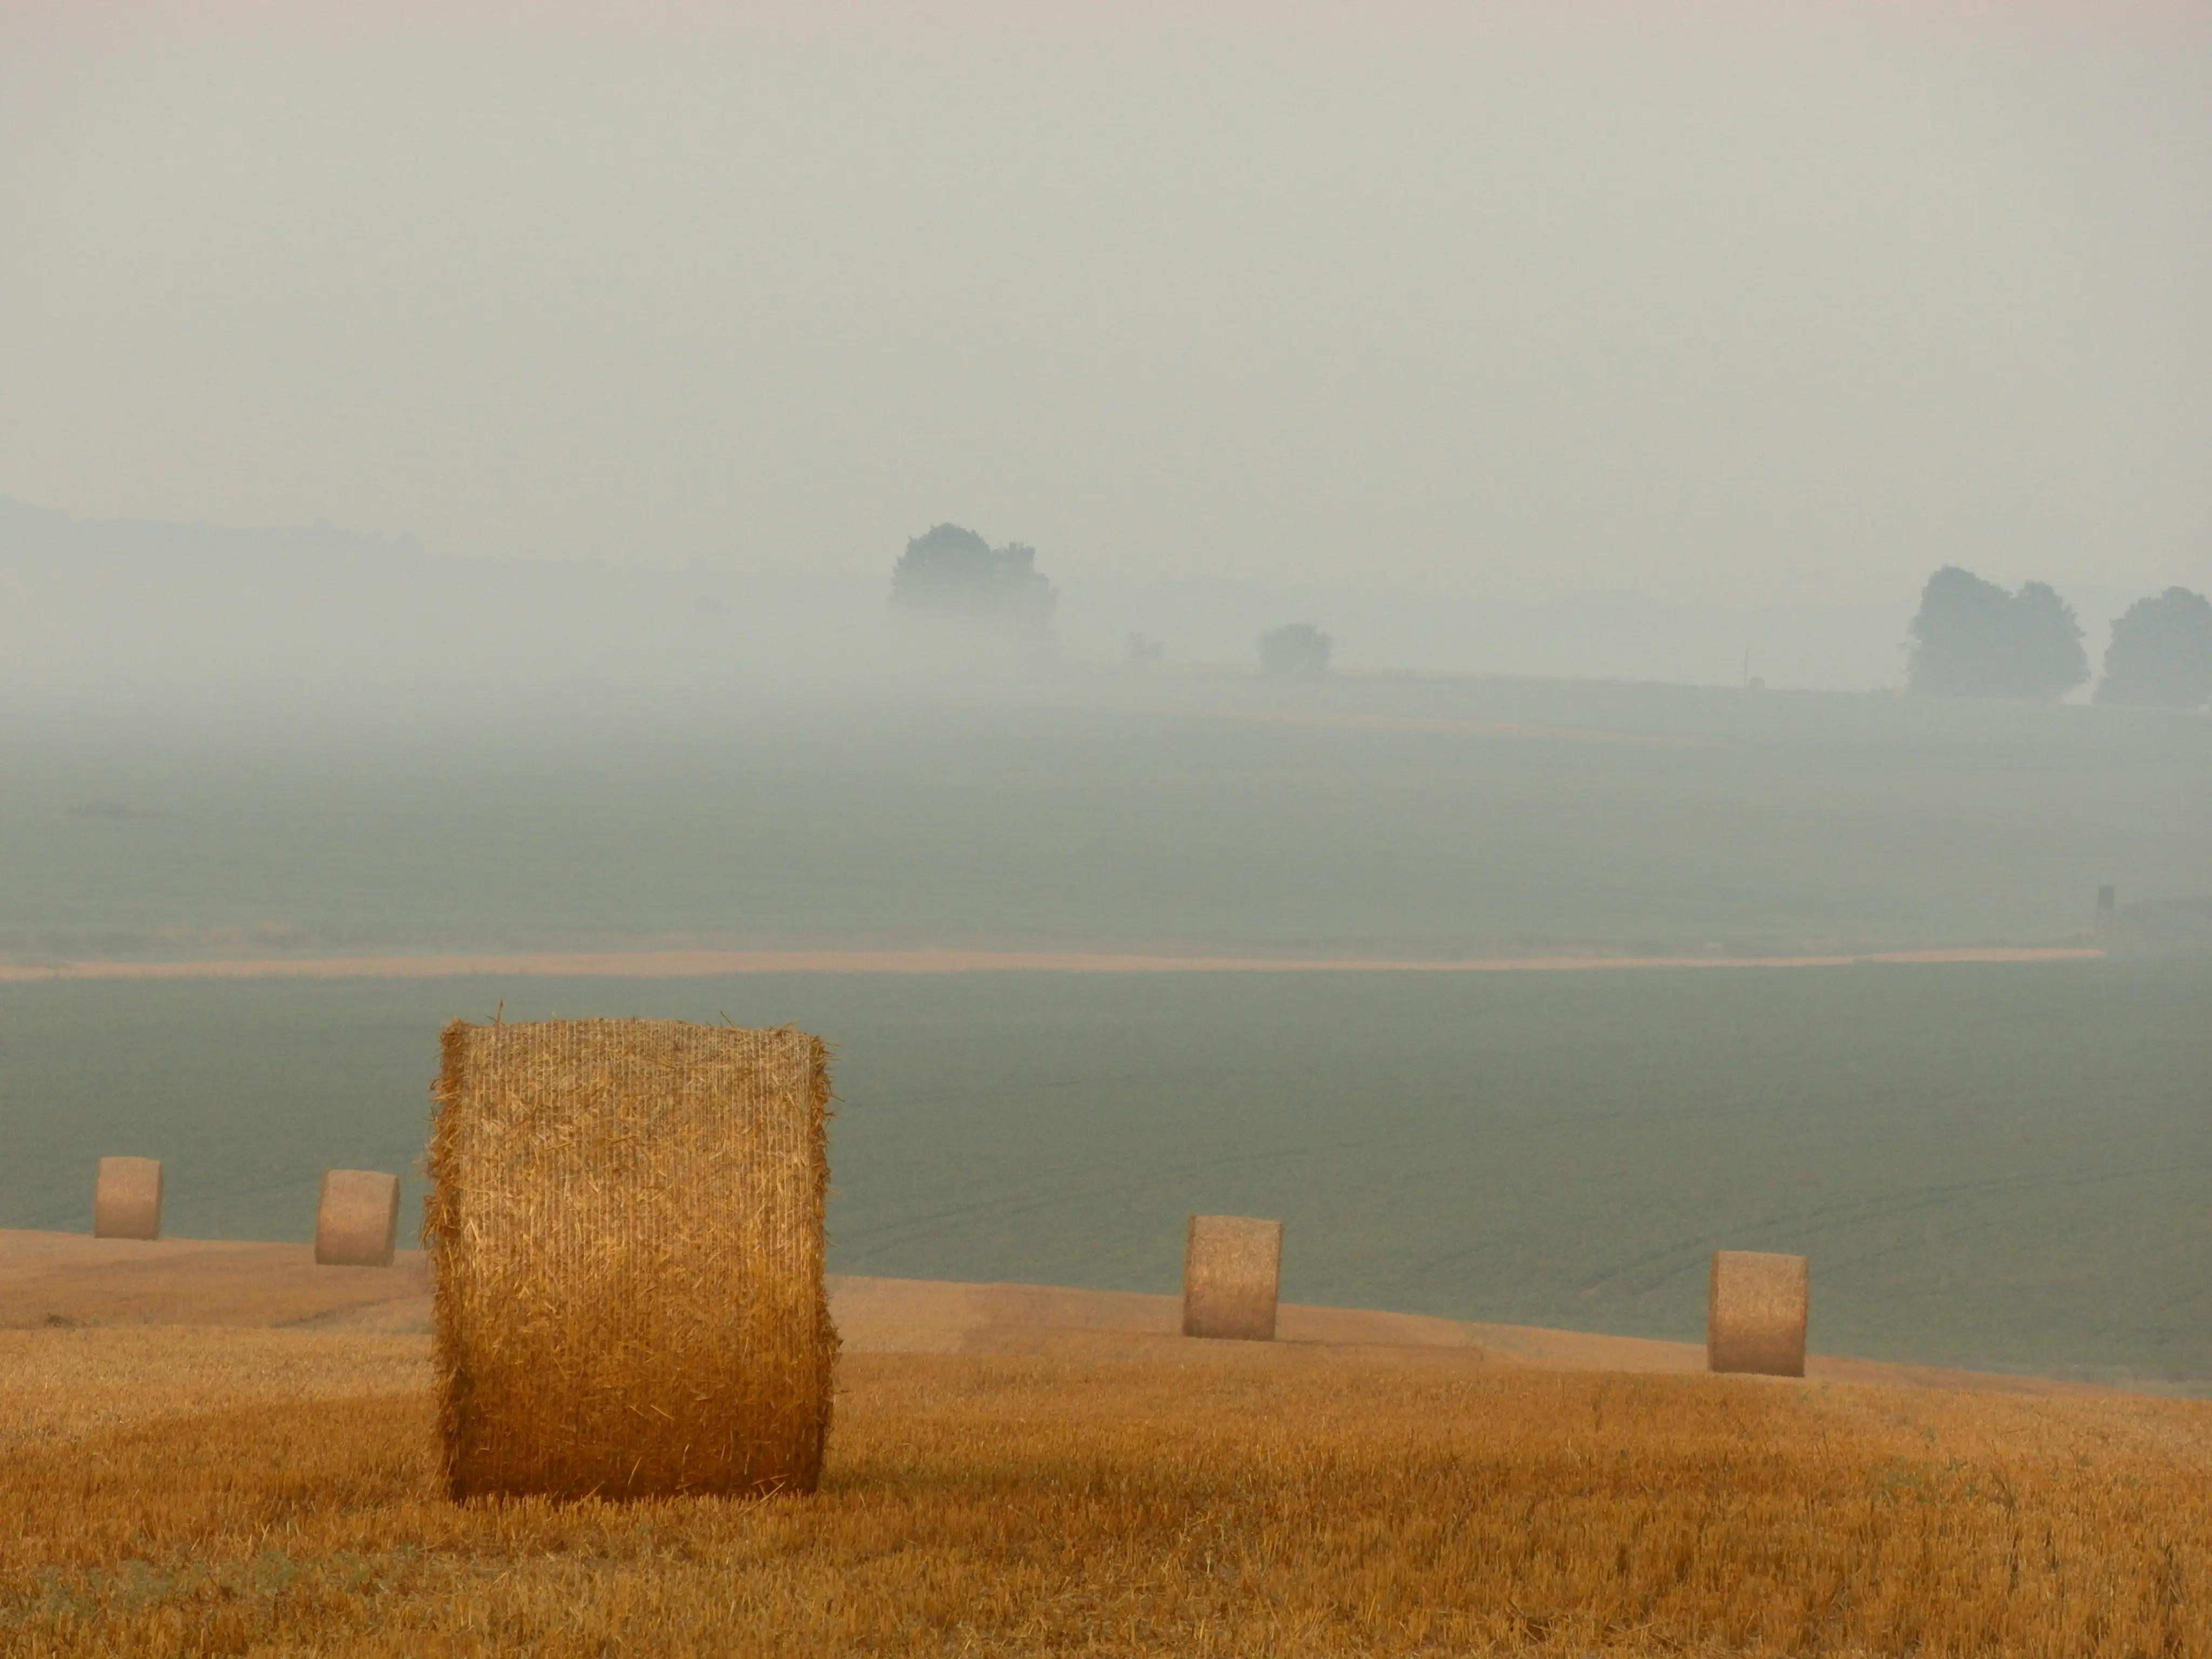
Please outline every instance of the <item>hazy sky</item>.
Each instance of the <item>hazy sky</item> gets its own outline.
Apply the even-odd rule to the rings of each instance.
[[[907,537],[944,518],[1032,544],[1065,579],[1352,580],[1516,602],[1631,586],[1692,600],[1892,601],[1948,559],[2002,579],[2212,587],[2212,39],[2205,8],[1470,7],[1462,16],[1216,9],[1199,23],[1116,8],[597,9],[28,5],[0,0],[0,492],[78,514],[417,532],[437,551],[738,565],[873,580]]]

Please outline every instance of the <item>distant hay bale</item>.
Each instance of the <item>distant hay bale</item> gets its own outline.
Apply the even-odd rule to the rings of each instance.
[[[434,1269],[441,1436],[451,1494],[652,1495],[813,1490],[830,1421],[836,1341],[823,1281],[828,1071],[825,1044],[796,1030],[753,1030],[640,1019],[448,1026],[430,1151],[426,1236]]]
[[[317,1214],[315,1258],[319,1265],[388,1267],[394,1260],[399,1202],[398,1177],[391,1174],[353,1170],[331,1170],[323,1177]]]
[[[1799,1376],[1804,1376],[1808,1305],[1808,1265],[1805,1256],[1746,1251],[1716,1251],[1712,1257],[1709,1291],[1708,1364],[1711,1371]]]
[[[160,1237],[163,1190],[163,1167],[161,1160],[135,1157],[102,1157],[98,1162],[95,1188],[94,1233],[96,1237],[150,1240]]]
[[[1273,1340],[1276,1327],[1282,1230],[1281,1222],[1237,1217],[1192,1215],[1188,1223],[1182,1328],[1185,1336]]]

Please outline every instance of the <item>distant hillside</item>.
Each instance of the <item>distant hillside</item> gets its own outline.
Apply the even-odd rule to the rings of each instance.
[[[0,554],[64,553],[160,561],[253,556],[342,558],[363,555],[380,561],[421,557],[420,542],[412,534],[385,537],[337,529],[325,522],[306,527],[246,529],[141,520],[77,520],[64,513],[0,495]]]
[[[1161,641],[1169,661],[1249,663],[1259,633],[1289,620],[1307,620],[1333,635],[1344,666],[1734,686],[1750,675],[1790,689],[1867,690],[1902,684],[1905,632],[1915,598],[1908,592],[1890,605],[1717,605],[1678,602],[1639,592],[1588,593],[1534,605],[1352,587],[1316,587],[1192,579],[1175,583],[1069,583],[1061,630],[1071,653],[1096,657],[1115,656],[1128,632]]]
[[[86,520],[0,496],[0,688],[16,700],[166,699],[441,696],[465,688],[520,692],[532,687],[676,686],[712,681],[788,631],[787,620],[754,616],[728,586],[683,573],[611,565],[502,562],[431,555],[411,536],[383,537],[331,528],[240,529],[136,520]]]
[[[428,551],[411,535],[377,535],[329,526],[247,529],[131,520],[88,520],[0,496],[0,694],[85,698],[452,696],[461,690],[511,696],[551,690],[689,692],[747,677],[784,686],[843,683],[885,664],[883,619],[896,538],[886,540],[881,573],[792,557],[674,571],[637,562],[563,563],[476,560]],[[1899,686],[1912,592],[1886,606],[1709,605],[1635,592],[1579,595],[1534,605],[1458,595],[1224,580],[1198,575],[1170,582],[1068,579],[1054,625],[1064,660],[1118,665],[1132,633],[1162,645],[1167,665],[1253,665],[1259,634],[1289,621],[1310,622],[1334,637],[1340,667],[1727,687],[1754,676],[1774,688],[1862,691]],[[2069,590],[2087,628],[2093,662],[2131,592]]]

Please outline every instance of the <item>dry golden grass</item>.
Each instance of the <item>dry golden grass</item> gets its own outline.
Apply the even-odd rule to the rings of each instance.
[[[2212,1654],[2212,1407],[2124,1397],[2037,1398],[1748,1379],[1538,1372],[1399,1362],[1370,1351],[1293,1351],[1265,1365],[1226,1363],[1204,1344],[1184,1363],[959,1356],[850,1355],[822,1491],[811,1498],[449,1503],[442,1498],[426,1341],[385,1337],[115,1329],[0,1334],[0,1652],[31,1654],[1139,1654],[1776,1653],[2087,1656]]]

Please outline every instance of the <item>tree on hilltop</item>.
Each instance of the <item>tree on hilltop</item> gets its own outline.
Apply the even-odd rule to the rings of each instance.
[[[2212,698],[2212,599],[2175,586],[2157,597],[2138,600],[2114,623],[2094,701],[2100,703],[2185,708],[2198,708]]]
[[[1262,635],[1258,643],[1260,666],[1263,676],[1278,678],[1318,678],[1328,674],[1334,640],[1310,624],[1300,623],[1279,627]]]
[[[1948,565],[1932,574],[1923,589],[1920,608],[1909,627],[1908,689],[1918,694],[2039,700],[2055,699],[2089,678],[2081,625],[2072,608],[2047,584],[2029,581],[2012,593],[1958,567]]]
[[[1059,597],[1057,587],[1035,568],[1036,550],[1018,543],[994,549],[974,531],[950,523],[939,525],[908,542],[892,574],[890,605],[893,614],[913,619],[966,623],[1015,635],[1041,635],[1048,627]]]

